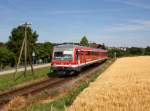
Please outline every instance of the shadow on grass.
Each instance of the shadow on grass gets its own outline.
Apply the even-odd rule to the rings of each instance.
[[[47,73],[47,76],[50,77],[58,77],[58,75],[52,71],[51,71]]]

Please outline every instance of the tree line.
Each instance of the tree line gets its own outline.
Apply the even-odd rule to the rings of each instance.
[[[24,36],[25,36],[25,27],[23,26],[19,26],[14,28],[13,28],[10,34],[9,39],[6,43],[4,43],[0,42],[0,68],[2,69],[6,67],[6,66],[13,67],[15,66],[18,59],[22,44]],[[37,59],[38,60],[44,61],[46,58],[46,61],[50,62],[52,53],[53,46],[56,44],[49,42],[41,43],[37,43],[38,38],[39,36],[36,31],[33,31],[31,27],[27,27],[27,35],[29,39],[30,43],[30,51],[29,53],[32,58],[33,56],[33,63],[37,63]],[[124,50],[116,48],[111,48],[113,49],[106,48],[104,44],[103,44],[101,48],[109,50],[108,51],[109,58],[110,57],[114,57],[114,53],[115,53],[117,57],[129,56],[138,55],[150,55],[150,47],[142,48],[135,47],[127,48]],[[86,46],[89,47],[89,42],[86,36],[83,36],[80,42],[78,43],[72,43],[75,44]],[[24,59],[24,57],[21,58],[21,62],[23,65]],[[26,59],[29,60],[29,58]]]
[[[131,56],[139,56],[146,55],[150,55],[150,47],[148,46],[145,48],[136,47],[124,48],[125,49],[120,48],[116,48],[108,49],[108,56],[110,57],[114,57],[114,56],[118,57]]]

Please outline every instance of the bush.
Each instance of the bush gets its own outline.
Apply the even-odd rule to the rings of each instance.
[[[9,65],[9,66],[13,67],[15,64],[15,54],[6,48],[5,47],[1,47],[0,50],[0,64],[1,68],[4,68]]]
[[[144,50],[143,48],[135,47],[130,47],[132,48],[128,48],[127,51],[130,55],[144,55],[144,52],[143,54]]]
[[[112,49],[108,51],[108,56],[112,58],[115,56],[115,52],[116,53],[116,57],[121,57],[129,55],[127,54],[129,53],[123,50],[117,49]]]
[[[132,47],[130,48],[126,48],[126,50],[122,50],[118,48],[110,49],[108,51],[108,56],[112,58],[115,56],[115,52],[116,53],[116,57],[132,56],[148,55],[150,55],[150,47],[144,48],[146,49],[137,47]]]
[[[150,55],[150,47],[148,45],[145,49],[145,55]]]

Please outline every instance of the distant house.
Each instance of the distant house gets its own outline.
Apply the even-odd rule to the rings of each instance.
[[[127,47],[119,47],[120,50],[125,51],[127,50]]]
[[[127,49],[127,47],[108,47],[109,50],[116,49],[124,51],[128,50]]]

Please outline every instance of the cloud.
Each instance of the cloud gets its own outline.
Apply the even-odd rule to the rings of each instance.
[[[129,23],[116,24],[110,27],[105,27],[103,30],[103,31],[108,32],[119,32],[132,31],[132,32],[135,31],[143,31],[149,29],[150,29],[150,20],[130,20]]]
[[[110,9],[112,10],[108,9],[87,9],[89,10],[85,9],[87,10],[57,10],[46,12],[47,14],[52,15],[59,15],[63,14],[61,15],[66,14],[84,14],[95,13],[108,12],[114,12],[119,10],[115,9]]]
[[[138,0],[140,1],[136,0],[111,0],[113,1],[122,3],[128,5],[136,7],[150,10],[150,4],[148,3],[145,2],[147,1],[141,0],[142,1]]]
[[[145,9],[150,9],[150,5],[148,5],[141,3],[134,1],[136,2],[130,1],[124,1],[124,3],[129,5],[134,6]]]
[[[54,15],[57,14],[55,15],[60,14],[77,14],[90,13],[95,11],[91,10],[57,10],[59,11],[54,11],[48,12],[48,14],[53,15]]]

